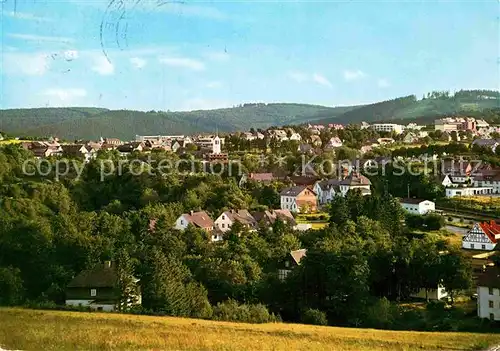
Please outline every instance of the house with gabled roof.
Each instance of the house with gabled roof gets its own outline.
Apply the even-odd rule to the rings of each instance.
[[[324,148],[326,150],[332,150],[336,148],[341,147],[343,144],[340,138],[338,137],[333,137],[329,139]]]
[[[292,212],[313,212],[317,210],[317,200],[316,193],[312,189],[307,186],[302,185],[300,186],[295,186],[283,189],[280,194],[281,209],[286,209]]]
[[[90,161],[91,157],[92,159],[93,154],[85,145],[79,144],[69,144],[65,145],[61,145],[62,151],[63,156],[68,157],[73,157],[82,159],[86,162]]]
[[[240,187],[244,185],[249,180],[256,181],[254,182],[266,183],[266,184],[270,183],[275,179],[273,175],[273,173],[250,173],[247,175],[248,174],[243,174],[239,182]]]
[[[500,321],[500,269],[496,266],[491,267],[487,267],[485,271],[477,277],[477,314],[479,318],[487,318],[493,321]]]
[[[102,264],[99,264],[92,268],[81,272],[66,286],[66,305],[77,307],[87,307],[95,310],[104,311],[114,311],[120,302],[120,298],[119,279],[115,262],[106,261]],[[141,295],[138,283],[139,279],[132,277],[133,284],[135,285],[131,294],[133,300],[128,302],[129,306],[141,304]]]
[[[367,195],[371,195],[371,181],[367,177],[356,171],[352,171],[348,176],[339,183],[340,191],[343,196],[347,196],[346,195],[349,190],[358,189],[360,190],[363,196]]]
[[[341,180],[337,179],[324,179],[326,180],[317,181],[314,185],[313,189],[317,196],[318,204],[323,205],[329,203],[337,194],[341,194],[340,188],[340,184]]]
[[[175,229],[184,230],[190,225],[203,229],[209,232],[214,230],[214,222],[210,216],[204,211],[199,211],[197,212],[191,211],[188,213],[184,213],[176,220]]]
[[[294,268],[300,265],[301,261],[306,255],[307,250],[305,249],[291,251],[289,255],[280,263],[278,271],[278,278],[282,281],[284,281]]]
[[[294,228],[295,228],[297,224],[293,215],[290,210],[284,209],[286,210],[280,209],[273,210],[262,211],[261,212],[257,211],[251,213],[257,223],[263,227],[267,228],[272,229],[271,227],[278,219]]]
[[[462,249],[468,249],[477,250],[490,251],[494,250],[497,243],[497,239],[500,239],[500,226],[493,219],[489,222],[481,222],[475,223],[473,227],[463,236],[462,241]]]
[[[241,209],[239,210],[231,210],[223,212],[214,222],[216,228],[222,232],[226,232],[230,230],[232,226],[235,222],[239,222],[242,226],[252,231],[257,229],[257,223],[256,219],[252,216],[248,210]]]

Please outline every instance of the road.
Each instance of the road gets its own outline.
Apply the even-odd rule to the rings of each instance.
[[[465,228],[458,227],[451,225],[446,225],[445,228],[446,229],[454,233],[459,234],[463,236],[464,235],[468,232],[469,229]]]

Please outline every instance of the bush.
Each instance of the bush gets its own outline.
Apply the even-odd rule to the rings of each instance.
[[[328,325],[328,323],[325,312],[315,309],[307,309],[302,315],[301,321],[305,324],[320,325]]]
[[[385,298],[380,299],[375,303],[367,309],[367,314],[366,321],[368,326],[376,328],[391,328],[395,320],[398,315],[398,310],[397,306],[391,304],[389,300]]]
[[[213,308],[213,314],[212,319],[222,321],[228,321],[252,323],[261,323],[278,322],[279,318],[269,312],[265,305],[259,304],[238,304],[237,301],[231,299],[221,303],[218,303],[216,307]]]

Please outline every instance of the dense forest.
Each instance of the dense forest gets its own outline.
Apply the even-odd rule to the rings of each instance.
[[[150,111],[146,112],[126,110],[113,111],[93,108],[47,108],[0,110],[0,130],[12,134],[34,136],[55,136],[69,140],[82,139],[97,139],[101,137],[115,137],[126,140],[134,139],[135,135],[176,134],[188,134],[219,131],[223,132],[244,131],[254,128],[266,129],[271,126],[277,126],[307,123],[349,123],[391,121],[406,123],[409,119],[431,121],[440,116],[462,114],[466,115],[477,114],[484,110],[498,108],[500,103],[499,92],[484,90],[463,90],[455,93],[446,92],[432,92],[425,95],[419,100],[413,95],[362,106],[329,107],[313,105],[286,103],[262,103],[244,104],[229,108],[212,110],[183,112],[161,111]]]
[[[250,182],[242,189],[237,184],[238,177],[221,174],[171,172],[158,174],[152,162],[149,171],[134,175],[132,164],[102,178],[103,159],[119,163],[119,154],[102,153],[87,165],[78,179],[73,168],[57,181],[49,169],[54,159],[39,165],[46,175],[25,176],[22,165],[33,156],[19,147],[10,144],[0,149],[0,303],[6,305],[46,306],[64,304],[65,287],[78,272],[110,258],[139,278],[143,296],[142,308],[130,312],[257,322],[280,320],[319,324],[368,326],[383,328],[449,330],[467,329],[479,325],[476,320],[468,324],[460,308],[444,309],[444,305],[430,304],[427,310],[408,310],[399,304],[421,288],[434,288],[441,282],[453,296],[471,285],[471,267],[460,251],[443,237],[414,232],[403,224],[405,216],[398,201],[391,193],[401,193],[408,181],[417,182],[425,179],[372,178],[374,185],[373,195],[364,197],[358,192],[349,192],[346,198],[336,197],[329,208],[330,222],[325,229],[300,232],[278,219],[272,226],[262,226],[256,233],[238,225],[233,226],[222,242],[212,244],[204,231],[191,227],[183,232],[173,229],[175,219],[186,211],[203,209],[215,217],[228,208],[260,210],[276,207],[279,202],[278,192],[285,184],[278,182],[268,185]],[[279,280],[277,270],[292,250],[307,249],[307,255],[284,281]],[[178,159],[173,153],[152,153],[153,160]],[[424,181],[420,191],[429,191]],[[133,154],[133,158],[144,159],[142,154]]]

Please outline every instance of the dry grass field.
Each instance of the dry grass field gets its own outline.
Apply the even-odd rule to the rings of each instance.
[[[182,318],[141,316],[98,313],[47,311],[2,308],[0,312],[0,347],[21,350],[203,350],[211,351],[278,350],[354,350],[358,351],[387,350],[480,350],[492,345],[500,344],[500,334],[490,334],[388,331],[379,330],[329,327],[321,327],[293,324],[266,324],[258,325],[208,321]]]

